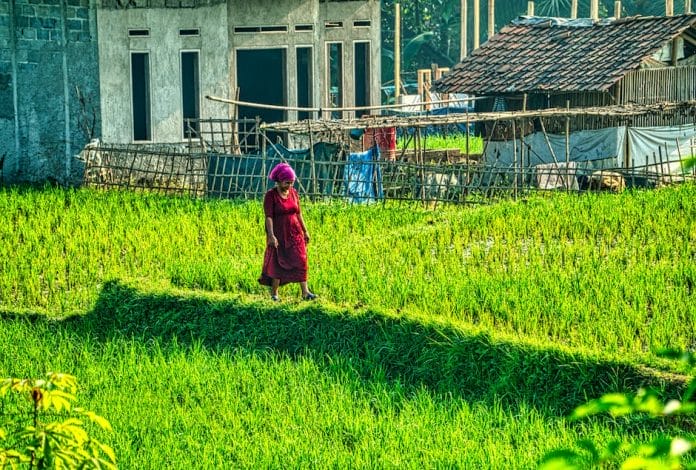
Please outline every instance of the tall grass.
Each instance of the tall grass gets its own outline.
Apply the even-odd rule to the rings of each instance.
[[[647,383],[679,392],[679,369],[651,357],[655,347],[694,348],[696,317],[693,288],[696,277],[696,187],[687,185],[653,192],[628,192],[621,195],[555,195],[480,207],[441,207],[436,213],[416,206],[357,206],[303,203],[304,215],[310,230],[310,284],[321,296],[319,303],[301,303],[297,287],[283,287],[281,305],[268,302],[266,292],[256,283],[263,254],[262,209],[258,202],[203,201],[115,192],[14,188],[0,192],[0,376],[38,376],[51,369],[74,373],[86,388],[79,404],[108,418],[116,435],[101,437],[115,446],[122,468],[398,467],[531,468],[546,451],[586,437],[599,442],[621,434],[651,435],[690,428],[677,422],[654,425],[635,420],[569,425],[562,417],[572,407],[605,391],[628,390]]]
[[[427,150],[459,149],[462,153],[466,154],[467,148],[471,155],[483,154],[484,142],[482,137],[471,134],[468,140],[466,134],[457,133],[444,135],[440,134],[432,134],[424,136],[421,144]],[[397,140],[397,147],[401,149],[413,147],[413,139],[408,137],[399,137]]]

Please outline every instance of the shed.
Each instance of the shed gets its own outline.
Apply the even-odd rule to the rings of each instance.
[[[564,107],[579,107],[688,101],[696,99],[696,14],[675,16],[612,18],[599,20],[521,17],[505,27],[471,55],[453,67],[450,73],[434,83],[434,90],[443,93],[465,93],[487,98],[476,102],[477,111],[507,111]],[[676,117],[676,122],[646,122],[639,125],[662,125],[689,122]]]

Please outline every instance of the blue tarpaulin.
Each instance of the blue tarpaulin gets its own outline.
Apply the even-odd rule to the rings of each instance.
[[[383,192],[381,168],[376,162],[381,158],[378,146],[374,146],[367,151],[356,153],[350,153],[348,157],[348,162],[345,167],[344,180],[346,191],[346,195],[349,201],[355,203],[368,203],[383,198]]]

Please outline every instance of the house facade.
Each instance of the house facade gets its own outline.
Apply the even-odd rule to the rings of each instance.
[[[73,156],[93,137],[112,144],[173,144],[185,142],[198,131],[195,122],[200,118],[259,117],[266,122],[309,118],[311,114],[292,108],[321,108],[323,117],[352,117],[354,112],[331,112],[330,108],[379,105],[380,49],[380,2],[376,0],[124,0],[9,0],[10,4],[0,3],[0,156],[5,155],[3,177],[8,181],[54,178],[62,182],[76,181],[81,175]],[[267,104],[290,109],[235,108],[205,96],[233,98],[237,95],[241,101]]]

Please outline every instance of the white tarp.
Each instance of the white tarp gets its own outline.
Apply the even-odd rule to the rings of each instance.
[[[586,162],[582,167],[598,169],[626,167],[627,138],[628,140],[628,166],[642,168],[648,165],[647,170],[662,173],[677,173],[681,171],[680,160],[689,157],[696,147],[696,125],[640,128],[620,127],[574,132],[569,137],[569,162]],[[553,163],[564,163],[566,159],[566,135],[548,135],[548,143],[542,132],[537,132],[524,137],[525,167]],[[486,162],[501,168],[512,168],[516,157],[519,163],[521,146],[518,138],[516,141],[493,141],[488,144],[485,153]],[[662,171],[660,167],[662,154]]]
[[[686,125],[684,126],[633,128],[628,128],[628,142],[631,167],[647,167],[649,171],[661,173],[681,173],[680,159],[688,158],[696,147],[696,125]]]
[[[597,165],[598,168],[609,166],[620,166],[623,161],[625,145],[625,127],[580,131],[571,134],[569,138],[569,162],[596,162],[602,160],[610,160],[610,165]],[[540,164],[557,163],[566,162],[566,135],[558,135],[548,134],[548,143],[542,132],[537,132],[524,137],[525,166],[534,166]],[[490,142],[486,149],[486,161],[499,167],[513,167],[516,152],[519,166],[520,150],[520,143],[518,138],[515,142],[509,141],[500,141]]]

